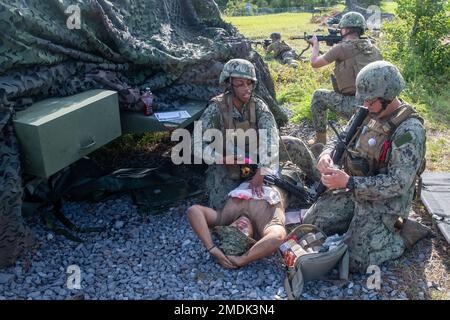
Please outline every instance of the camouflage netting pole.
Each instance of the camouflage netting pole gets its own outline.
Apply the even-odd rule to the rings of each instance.
[[[223,90],[218,85],[219,75],[224,63],[232,58],[246,58],[255,64],[259,81],[258,92],[267,102],[280,125],[288,120],[276,104],[274,86],[267,68],[259,55],[251,51],[249,43],[230,25],[224,22],[214,1],[210,0],[52,0],[41,1],[0,0],[0,147],[1,151],[0,166],[0,265],[11,263],[22,249],[26,235],[20,212],[22,194],[17,143],[12,130],[11,115],[16,111],[27,107],[35,101],[56,96],[65,96],[92,89],[109,89],[118,91],[121,109],[141,110],[139,89],[150,87],[155,96],[155,104],[159,112],[182,105],[184,99],[207,100]]]

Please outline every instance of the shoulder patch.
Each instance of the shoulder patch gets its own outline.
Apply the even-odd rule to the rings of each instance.
[[[407,132],[395,140],[394,143],[396,147],[399,147],[409,142],[413,139],[410,133],[408,132]]]

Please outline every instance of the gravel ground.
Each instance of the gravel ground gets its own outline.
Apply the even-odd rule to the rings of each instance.
[[[127,196],[96,204],[78,203],[64,203],[63,212],[80,226],[105,225],[110,226],[103,232],[84,235],[85,242],[80,244],[69,241],[65,237],[51,233],[38,222],[32,224],[41,246],[19,262],[14,267],[2,270],[0,274],[0,299],[57,299],[80,298],[82,293],[85,299],[279,299],[287,298],[282,287],[283,269],[276,256],[261,261],[241,270],[225,270],[212,260],[192,231],[185,215],[188,206],[199,201],[195,199],[170,209],[164,214],[143,218],[139,215],[131,199]],[[81,268],[81,290],[68,290],[66,284],[68,275],[66,271],[68,266],[75,264]]]
[[[104,232],[83,234],[84,243],[80,244],[68,240],[63,236],[52,233],[37,221],[29,221],[40,242],[39,247],[18,261],[15,267],[0,270],[0,299],[183,299],[286,300],[287,296],[283,287],[284,269],[279,257],[275,255],[237,270],[225,270],[209,256],[191,229],[185,215],[186,210],[191,204],[201,202],[199,198],[193,198],[169,209],[165,214],[143,217],[138,214],[135,206],[129,197],[125,196],[98,203],[68,202],[63,205],[63,212],[80,226],[108,226]],[[408,299],[407,292],[395,288],[408,284],[394,272],[396,266],[392,265],[392,269],[382,266],[382,291],[368,290],[366,285],[367,275],[351,275],[349,281],[336,280],[338,270],[333,270],[326,280],[311,281],[305,285],[302,299],[362,299],[366,300],[389,299]],[[81,289],[67,289],[67,267],[74,264],[79,266],[81,271]],[[435,283],[426,283],[422,295],[426,298],[425,288],[440,287]],[[426,256],[422,254],[407,263],[414,264],[418,259],[425,260]]]
[[[191,229],[185,214],[188,207],[195,203],[204,203],[204,197],[198,197],[177,203],[162,214],[143,217],[138,214],[136,207],[127,195],[97,203],[67,202],[62,206],[64,214],[79,226],[107,226],[105,231],[98,233],[80,234],[84,241],[81,245],[49,231],[36,216],[27,219],[38,240],[38,246],[19,260],[14,267],[0,269],[0,300],[7,299],[171,299],[213,300],[217,299],[287,300],[283,284],[285,270],[277,254],[236,270],[225,270],[211,258]],[[448,275],[450,261],[446,243],[424,210],[414,210],[419,213],[415,218],[432,227],[437,237],[423,240],[400,259],[381,266],[381,290],[371,290],[367,288],[367,274],[351,274],[348,281],[337,280],[337,270],[333,270],[325,279],[306,283],[301,299],[361,299],[365,300],[394,299],[450,299],[450,282]],[[281,130],[282,134],[289,134],[306,139],[312,137],[310,125],[306,122],[296,125],[290,124]],[[79,266],[81,273],[81,289],[68,289],[67,282],[69,275],[66,268],[71,265]]]

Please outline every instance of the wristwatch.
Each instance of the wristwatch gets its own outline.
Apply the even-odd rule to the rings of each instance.
[[[348,180],[348,182],[346,186],[346,189],[350,190],[354,189],[355,185],[354,187],[354,180],[353,176],[350,176]]]

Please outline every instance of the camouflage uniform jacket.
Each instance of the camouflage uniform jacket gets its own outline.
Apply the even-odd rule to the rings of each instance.
[[[273,41],[267,48],[267,53],[271,53],[273,50],[274,57],[276,58],[280,56],[281,56],[282,53],[293,49],[289,45],[283,41]]]
[[[209,145],[211,142],[202,140],[205,130],[212,129],[216,129],[221,131],[224,127],[224,123],[220,109],[216,102],[212,101],[207,107],[199,120],[202,125],[202,136],[194,134],[193,142],[198,145],[202,144],[202,150],[198,148],[194,148],[194,156],[199,159],[203,159],[208,163],[214,163],[214,158],[217,156]],[[256,122],[258,130],[265,129],[267,130],[267,154],[269,159],[272,158],[278,157],[278,143],[279,135],[276,123],[273,115],[264,101],[258,97],[253,96],[252,99],[254,99],[256,108]],[[244,116],[247,103],[244,107],[242,115],[237,108],[233,108],[232,116],[235,121],[240,122],[246,120]],[[259,167],[269,167],[274,170],[278,170],[277,165],[269,163],[258,163]],[[199,151],[204,151],[200,155]]]
[[[425,129],[422,122],[416,118],[409,118],[400,124],[393,133],[390,140],[392,141],[390,152],[387,159],[387,166],[383,173],[379,173],[372,176],[354,176],[354,187],[353,191],[357,206],[360,205],[364,208],[360,211],[368,213],[372,211],[382,214],[389,214],[403,217],[407,217],[410,210],[413,198],[415,185],[415,180],[421,169],[424,162],[426,147],[425,145],[426,139]],[[336,143],[336,137],[327,146],[321,155],[326,153],[330,154]],[[359,143],[356,138],[354,143]],[[349,122],[349,127],[353,119]]]

